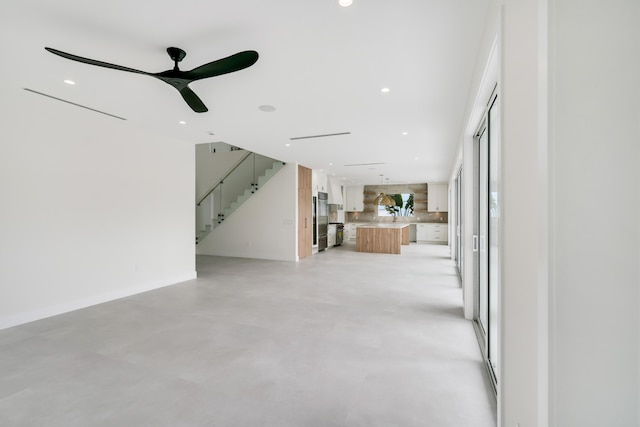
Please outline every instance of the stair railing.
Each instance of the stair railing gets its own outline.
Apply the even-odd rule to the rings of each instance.
[[[224,183],[225,180],[248,158],[256,153],[249,152],[231,169],[230,169],[228,173],[220,179],[221,180],[210,189],[197,201],[196,206],[200,206],[203,201],[220,186]]]
[[[222,223],[229,214],[240,204],[259,189],[261,180],[260,176],[273,167],[274,163],[278,163],[276,160],[253,152],[249,152],[236,164],[214,185],[201,197],[196,201],[196,244],[200,241],[218,225]]]

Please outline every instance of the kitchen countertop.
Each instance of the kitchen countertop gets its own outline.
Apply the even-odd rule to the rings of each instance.
[[[353,223],[357,225],[356,226],[356,227],[363,228],[387,228],[391,229],[402,228],[412,225],[409,223]]]
[[[436,221],[431,222],[403,222],[399,223],[397,222],[393,223],[389,222],[379,222],[374,223],[370,222],[349,222],[344,224],[352,224],[358,227],[366,226],[370,227],[374,227],[381,226],[381,227],[398,225],[402,227],[404,226],[422,224],[435,224],[448,225],[448,222]]]

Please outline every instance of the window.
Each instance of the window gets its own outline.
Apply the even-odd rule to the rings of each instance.
[[[386,194],[395,201],[396,206],[388,206],[380,204],[377,208],[377,216],[402,216],[406,217],[413,216],[414,208],[414,194],[406,193],[401,194]]]

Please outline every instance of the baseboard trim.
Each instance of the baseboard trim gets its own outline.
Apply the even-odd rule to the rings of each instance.
[[[197,278],[197,271],[191,273],[148,283],[138,286],[120,290],[115,292],[106,293],[90,297],[77,300],[71,302],[43,308],[5,317],[0,317],[0,330],[47,318],[92,306],[108,302],[127,297],[192,280]]]

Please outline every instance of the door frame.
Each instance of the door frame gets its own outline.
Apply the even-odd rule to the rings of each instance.
[[[497,87],[495,87],[487,103],[483,114],[473,138],[473,207],[472,211],[473,221],[472,239],[473,245],[473,307],[473,315],[474,325],[485,365],[489,373],[493,390],[497,393],[499,379],[501,314],[500,296],[500,268],[498,264],[496,289],[495,296],[491,297],[491,269],[492,256],[490,251],[494,238],[499,249],[500,243],[499,233],[500,223],[495,224],[496,234],[492,239],[491,228],[490,190],[492,150],[498,150],[497,165],[499,178],[500,161],[499,156],[500,127],[493,129],[490,117],[491,111],[494,106],[499,108],[499,101]],[[480,247],[481,243],[479,234],[480,228],[480,190],[480,140],[485,133],[487,137],[487,145],[486,170],[487,175],[486,202],[486,223],[487,277],[487,324],[483,325],[480,318],[480,305],[481,301],[480,282]],[[491,309],[496,309],[497,319],[491,320]],[[492,138],[492,134],[496,129],[498,133],[497,138]],[[490,357],[492,347],[496,353],[494,358]],[[499,263],[500,258],[499,253],[494,254]],[[494,341],[499,344],[494,347]],[[496,184],[500,187],[500,181]]]

